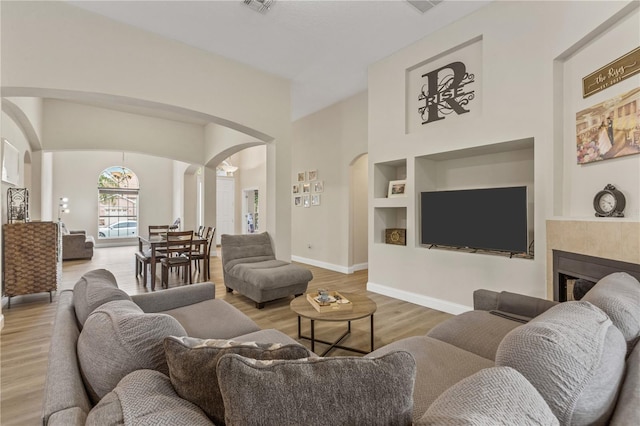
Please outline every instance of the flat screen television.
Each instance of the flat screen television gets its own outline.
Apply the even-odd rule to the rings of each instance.
[[[527,186],[480,189],[435,191],[421,193],[421,244],[432,246],[444,246],[501,251],[513,253],[526,253],[528,249],[527,204]]]

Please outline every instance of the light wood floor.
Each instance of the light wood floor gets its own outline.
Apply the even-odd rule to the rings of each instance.
[[[54,293],[53,303],[49,303],[49,293],[11,298],[11,309],[4,307],[5,325],[0,338],[1,376],[0,424],[4,426],[15,425],[40,425],[41,421],[42,398],[50,339],[57,299]],[[325,288],[367,295],[377,303],[378,309],[375,315],[375,349],[405,337],[424,334],[437,324],[451,315],[366,291],[367,271],[361,271],[347,275],[315,267],[309,267],[315,278],[309,283],[309,289]],[[68,261],[63,263],[63,278],[59,289],[73,288],[74,283],[86,272],[98,268],[108,269],[116,276],[120,287],[130,295],[150,291],[148,286],[143,286],[142,279],[134,276],[134,247],[97,248],[92,261]],[[287,334],[293,338],[297,338],[297,317],[289,308],[290,298],[268,303],[263,310],[256,309],[252,301],[236,293],[229,294],[225,292],[220,261],[218,257],[212,257],[211,280],[216,283],[216,297],[225,300],[249,316],[262,328],[275,328]],[[352,322],[352,334],[343,344],[367,350],[369,343],[369,319],[364,319]],[[321,339],[331,340],[343,330],[346,324],[318,322],[316,326],[316,336]],[[336,350],[331,352],[330,356],[357,355],[351,352]],[[182,285],[176,274],[171,277],[170,287]],[[303,333],[309,334],[309,323],[303,319]],[[197,271],[194,275],[194,281],[202,281]],[[325,346],[318,344],[315,352],[321,352]],[[160,267],[158,267],[157,290],[160,282]],[[309,347],[308,341],[301,342]]]

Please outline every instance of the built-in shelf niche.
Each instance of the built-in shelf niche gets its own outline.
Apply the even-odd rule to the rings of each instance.
[[[407,177],[407,163],[406,159],[402,159],[398,160],[378,163],[374,163],[374,199],[386,198],[388,193],[389,182],[395,180],[405,180]]]
[[[414,193],[417,198],[415,205],[416,225],[414,231],[416,246],[420,247],[420,193],[426,191],[434,191],[487,188],[521,186],[527,186],[528,191],[528,223],[529,243],[533,242],[534,234],[534,142],[532,138],[499,143],[415,157],[415,189]]]
[[[407,229],[407,211],[406,207],[374,207],[374,243],[385,243],[385,230],[389,228],[400,228]]]
[[[385,243],[385,230],[391,228],[400,228],[407,229],[407,200],[410,195],[410,185],[407,185],[404,197],[398,197],[388,198],[389,182],[397,180],[407,180],[407,159],[400,159],[391,161],[375,163],[374,168],[374,243]]]

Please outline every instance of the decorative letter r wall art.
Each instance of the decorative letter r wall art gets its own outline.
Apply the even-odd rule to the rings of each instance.
[[[472,90],[465,91],[465,86],[475,81],[475,75],[467,72],[465,64],[461,62],[454,62],[422,75],[426,81],[423,85],[418,96],[419,103],[424,105],[419,107],[418,111],[422,119],[422,125],[436,121],[445,119],[445,116],[454,112],[460,115],[471,111],[465,108],[475,96],[475,92]]]
[[[405,101],[406,133],[420,132],[426,129],[426,125],[448,119],[447,124],[453,124],[452,120],[463,119],[467,120],[472,117],[480,117],[482,113],[482,37],[477,37],[462,44],[449,49],[410,67],[405,70]]]

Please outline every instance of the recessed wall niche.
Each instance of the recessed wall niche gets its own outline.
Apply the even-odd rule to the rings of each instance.
[[[527,216],[528,240],[530,244],[534,239],[534,143],[533,138],[524,139],[422,156],[415,157],[415,192],[416,196],[425,191],[435,191],[488,188],[523,186],[527,186]],[[416,226],[414,231],[416,246],[420,247],[420,203],[416,200],[415,207]]]

